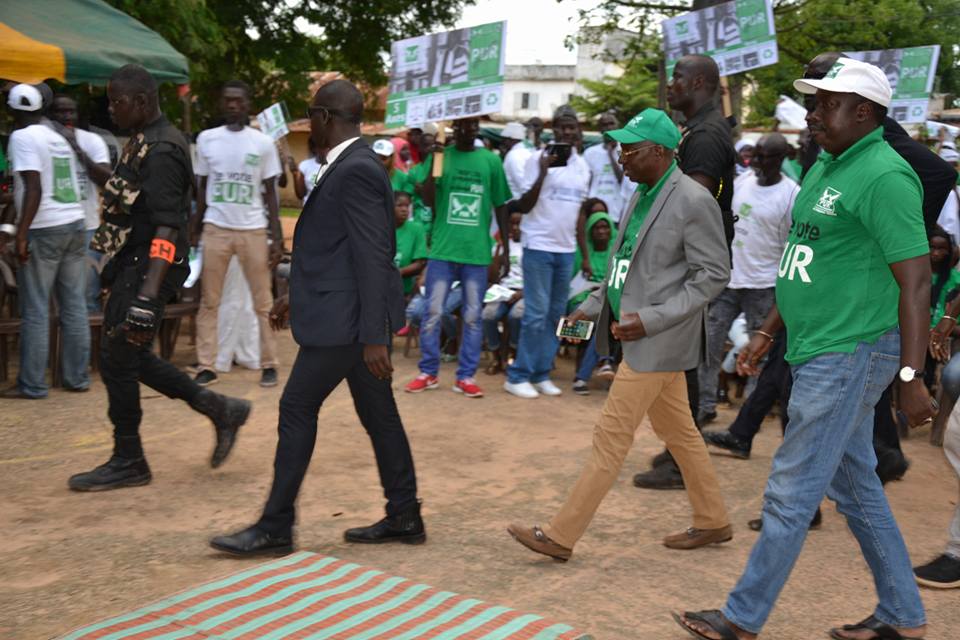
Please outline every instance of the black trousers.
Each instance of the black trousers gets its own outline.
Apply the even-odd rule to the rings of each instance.
[[[103,331],[99,355],[101,376],[107,390],[109,407],[108,414],[114,428],[114,436],[137,436],[142,416],[139,389],[140,382],[169,397],[191,401],[201,389],[188,375],[154,353],[151,345],[138,346],[128,342],[122,327],[129,305],[138,293],[145,267],[142,261],[135,260],[125,265],[113,265],[116,270],[104,312]],[[178,292],[189,272],[185,266],[173,265],[161,285],[159,299],[166,303]]]
[[[372,442],[381,482],[387,502],[386,510],[389,517],[411,507],[417,501],[417,488],[413,460],[408,441],[396,406],[390,381],[378,379],[369,371],[362,358],[362,344],[331,347],[301,347],[280,400],[278,429],[279,439],[275,456],[273,484],[262,517],[256,525],[263,530],[278,535],[290,534],[295,521],[295,501],[310,462],[316,441],[318,414],[324,401],[343,379],[347,380],[357,413]]]
[[[784,359],[786,348],[786,334],[782,331],[776,335],[773,346],[768,354],[767,362],[761,372],[753,391],[741,407],[736,418],[728,430],[740,440],[750,443],[759,431],[763,421],[777,400],[780,400],[781,418],[781,426],[785,431],[788,420],[787,410],[792,386],[792,376],[789,364]]]

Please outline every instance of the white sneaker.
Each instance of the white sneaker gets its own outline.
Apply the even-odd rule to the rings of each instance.
[[[540,395],[530,382],[512,383],[507,380],[504,384],[504,388],[507,392],[520,398],[529,399],[535,399]]]
[[[562,390],[550,380],[547,379],[537,383],[533,383],[533,387],[540,393],[549,396],[558,396],[562,394]]]

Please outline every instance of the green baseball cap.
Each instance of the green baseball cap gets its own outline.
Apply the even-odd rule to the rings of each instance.
[[[628,144],[649,141],[663,146],[671,150],[677,147],[681,139],[681,135],[676,125],[665,112],[657,109],[648,108],[633,117],[623,128],[609,131],[605,135],[618,142]]]

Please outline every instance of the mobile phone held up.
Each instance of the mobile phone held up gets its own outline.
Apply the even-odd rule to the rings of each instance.
[[[556,159],[548,166],[553,167],[561,167],[566,166],[572,152],[572,146],[568,143],[551,143],[547,145],[545,152],[549,155],[556,156]]]
[[[579,320],[574,323],[568,323],[565,318],[561,318],[558,324],[556,333],[557,337],[585,341],[590,339],[592,335],[594,327],[594,323],[586,320]]]

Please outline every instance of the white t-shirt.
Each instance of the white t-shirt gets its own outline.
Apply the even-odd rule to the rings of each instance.
[[[524,248],[557,253],[573,253],[576,249],[576,226],[580,207],[589,190],[590,182],[590,169],[585,160],[574,148],[566,166],[549,168],[541,188],[538,200],[531,211],[523,216],[521,227]],[[524,174],[523,192],[528,192],[540,175],[540,159],[545,150],[540,150],[531,154],[527,161]]]
[[[587,148],[582,155],[589,166],[591,171],[591,183],[588,197],[602,199],[607,206],[608,213],[613,220],[618,223],[622,216],[625,205],[622,194],[622,181],[618,182],[615,172],[605,145],[601,143]],[[614,158],[619,158],[620,150],[618,145],[614,152]],[[628,177],[624,176],[623,181],[627,181]]]
[[[304,179],[306,190],[303,200],[304,205],[315,184],[322,165],[317,161],[315,157],[310,157],[299,163],[298,168]]]
[[[22,215],[25,186],[19,171],[36,171],[40,173],[41,197],[39,207],[30,227],[34,229],[58,226],[84,219],[85,214],[78,177],[78,162],[75,154],[67,141],[47,125],[37,124],[14,131],[10,136],[8,154],[14,175],[14,193],[18,215]]]
[[[82,163],[78,163],[78,181],[80,186],[85,213],[87,230],[96,229],[100,223],[100,202],[98,186],[89,178],[86,167]],[[96,164],[110,164],[109,150],[105,141],[97,134],[81,129],[74,129],[77,143],[87,157]]]
[[[955,186],[948,195],[937,220],[937,224],[945,230],[952,236],[954,244],[960,244],[960,199],[960,187]]]
[[[510,150],[505,157],[503,163],[504,170],[507,182],[514,199],[518,199],[525,193],[522,189],[524,182],[524,178],[526,163],[530,156],[534,151],[523,142],[517,142]]]
[[[771,186],[759,186],[755,173],[743,174],[736,182],[732,203],[733,212],[738,218],[735,224],[735,232],[732,247],[732,272],[728,287],[734,289],[760,289],[774,287],[776,283],[779,263],[788,236],[791,223],[791,211],[799,186],[792,180],[784,175],[778,183]]]
[[[268,226],[267,214],[261,194],[261,185],[264,180],[279,176],[281,169],[278,153],[273,140],[266,134],[246,126],[240,131],[232,131],[224,126],[200,132],[196,144],[197,162],[195,168],[196,175],[207,177],[205,222],[227,229],[245,230],[262,229]]]
[[[522,261],[523,247],[522,242],[513,241],[512,237],[509,241],[509,248],[510,252],[509,261],[509,271],[501,280],[500,284],[505,287],[515,290],[519,290],[523,289],[523,276]]]

